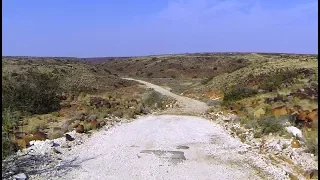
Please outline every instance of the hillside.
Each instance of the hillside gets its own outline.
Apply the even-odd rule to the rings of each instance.
[[[282,128],[276,128],[270,131],[268,126],[281,126],[278,122],[282,123],[286,122],[301,129],[308,140],[307,144],[312,152],[317,153],[317,133],[318,115],[318,56],[305,54],[247,53],[196,53],[194,54],[166,55],[162,56],[138,57],[109,61],[101,64],[107,69],[114,73],[124,76],[140,79],[160,85],[178,94],[200,100],[212,107],[209,112],[217,112],[222,111],[235,114],[241,119],[241,124],[251,129],[252,127],[257,137],[262,137],[269,132],[273,132],[281,131]],[[261,119],[266,119],[264,124],[258,121]]]
[[[250,152],[257,153],[255,157],[263,157],[263,161],[282,171],[292,179],[304,177],[316,177],[317,169],[316,162],[318,157],[318,55],[252,53],[196,53],[194,54],[183,54],[139,57],[76,58],[44,57],[2,57],[2,117],[3,141],[2,146],[3,156],[8,156],[19,149],[23,149],[27,152],[42,145],[31,145],[33,140],[51,139],[53,141],[42,141],[51,157],[57,157],[70,151],[70,146],[52,147],[48,142],[58,141],[72,142],[78,148],[75,144],[85,137],[89,138],[94,130],[101,128],[109,129],[126,122],[130,122],[140,115],[153,114],[162,114],[197,115],[213,121],[214,126],[222,126],[229,134],[222,134],[233,138],[251,148]],[[30,175],[36,173],[23,163],[36,163],[23,156],[21,161],[12,161]],[[37,162],[37,168],[50,166],[55,167],[58,161],[46,162],[48,158],[36,157],[42,159]],[[10,162],[3,164],[3,178],[10,176]],[[41,147],[36,153],[42,153]],[[68,159],[68,155],[63,158]]]
[[[3,128],[2,145],[3,155],[7,155],[21,148],[26,148],[31,140],[40,139],[52,139],[63,136],[64,133],[79,127],[79,132],[88,132],[92,129],[95,129],[107,123],[105,118],[124,118],[129,119],[141,114],[147,114],[155,109],[164,108],[168,103],[172,103],[170,99],[155,92],[147,89],[135,82],[122,79],[109,71],[100,65],[87,62],[82,59],[72,58],[30,57],[2,57],[2,130]],[[154,106],[155,102],[159,105]]]

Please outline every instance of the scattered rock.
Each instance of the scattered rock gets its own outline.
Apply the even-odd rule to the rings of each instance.
[[[51,147],[57,147],[61,145],[53,141]]]
[[[67,119],[63,121],[60,127],[61,127],[61,129],[65,132],[73,130],[72,129],[71,125],[70,127],[71,123],[75,121],[75,119]]]
[[[53,148],[53,152],[57,154],[62,154],[60,151],[55,148]]]
[[[300,148],[301,146],[300,142],[297,140],[293,140],[291,143],[291,147],[294,148]]]
[[[14,174],[13,179],[18,180],[26,180],[27,178],[26,174],[22,173],[20,173],[15,175]]]
[[[313,109],[315,110],[311,110],[313,111],[311,112],[307,115],[306,119],[310,121],[315,121],[313,122],[318,121],[318,109]]]
[[[57,139],[55,138],[63,137],[63,135],[65,132],[59,127],[53,127],[48,133],[48,138],[51,139]]]
[[[72,116],[72,120],[78,120],[82,121],[85,120],[85,114],[82,112],[81,112],[77,114],[73,117]]]
[[[101,97],[91,97],[89,101],[89,105],[92,106],[97,107],[95,108],[104,107],[109,108],[111,107],[111,103],[107,100]]]
[[[84,133],[84,126],[81,124],[77,126],[79,127],[76,128],[76,132],[79,133]]]
[[[141,109],[141,113],[144,114],[149,114],[150,112],[150,110],[148,108],[144,107]]]
[[[318,170],[314,169],[306,171],[306,173],[304,175],[306,179],[318,179]]]
[[[236,115],[233,114],[229,114],[221,118],[225,121],[238,121],[241,119]]]
[[[79,122],[76,122],[72,124],[72,128],[77,128],[79,124]]]
[[[90,122],[93,129],[96,129],[97,128],[99,124],[97,120],[95,120],[97,119],[93,120]]]
[[[308,112],[306,111],[301,111],[298,116],[297,119],[301,121],[307,121],[307,116]]]
[[[100,124],[100,126],[105,126],[106,124],[106,122],[105,121],[101,121]]]
[[[292,134],[292,135],[297,137],[301,139],[303,139],[302,131],[299,129],[293,126],[288,126],[290,127],[285,127],[285,128],[287,132]]]
[[[66,140],[69,141],[73,141],[75,139],[68,134],[65,134]]]
[[[277,107],[272,109],[272,113],[274,116],[274,117],[278,119],[281,115],[288,115],[289,111],[288,113],[288,109],[284,104],[283,106]]]

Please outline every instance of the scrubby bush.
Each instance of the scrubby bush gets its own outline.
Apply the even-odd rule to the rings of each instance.
[[[9,138],[9,133],[12,128],[18,125],[19,121],[23,115],[42,114],[53,112],[59,109],[60,105],[60,97],[59,99],[60,90],[58,82],[56,77],[51,74],[41,73],[37,71],[27,71],[26,73],[20,74],[15,74],[12,76],[9,74],[3,74],[2,81],[2,128],[3,132],[2,137],[2,145],[3,155],[7,155],[13,152],[14,146]],[[30,131],[35,131],[46,127],[47,126],[43,123],[34,122],[30,121],[29,123]]]
[[[9,136],[8,132],[6,132],[2,127],[2,158],[8,157],[7,156],[12,154],[17,148],[16,147],[9,138]]]
[[[258,92],[257,90],[249,86],[244,85],[240,84],[233,86],[228,90],[226,92],[224,95],[223,104],[226,105],[239,100],[246,98],[251,97],[257,94]]]
[[[305,143],[307,148],[310,153],[314,153],[317,157],[318,155],[318,129],[314,129],[310,130],[305,130],[303,131],[303,135],[305,139]]]
[[[150,91],[145,93],[142,97],[142,101],[144,105],[150,108],[158,108],[163,106],[163,102],[165,98],[164,96],[157,92],[153,90]]]
[[[13,127],[17,125],[21,117],[21,113],[17,111],[13,111],[9,108],[5,108],[2,113],[2,156],[5,157],[11,154],[15,150],[15,146],[10,139],[8,131],[12,129]]]
[[[263,134],[274,133],[278,133],[284,130],[284,128],[281,122],[282,121],[277,120],[275,117],[271,116],[262,116],[258,121],[259,126],[261,127],[262,131]]]
[[[240,119],[240,123],[242,126],[243,124],[245,128],[250,129],[258,129],[259,127],[259,125],[257,119],[255,119],[252,117],[245,117]]]
[[[6,131],[10,130],[19,123],[19,121],[21,118],[21,113],[18,111],[13,111],[9,108],[5,108],[2,112],[2,128]]]
[[[60,93],[59,85],[56,78],[49,74],[42,73],[35,71],[29,71],[25,74],[20,74],[14,77],[6,76],[2,78],[2,111],[5,108],[10,108],[15,111],[28,112],[32,114],[43,114],[55,111],[59,109],[60,105],[59,93]]]
[[[314,74],[314,72],[310,70],[302,68],[303,69],[291,70],[288,69],[284,70],[282,69],[278,70],[270,75],[264,75],[267,76],[263,78],[261,83],[259,84],[259,88],[265,90],[270,91],[270,92],[279,88],[284,84],[289,83],[289,84],[294,82],[294,79],[300,77],[307,77],[313,74]]]

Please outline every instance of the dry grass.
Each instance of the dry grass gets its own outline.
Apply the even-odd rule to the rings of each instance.
[[[28,119],[28,125],[24,127],[24,131],[29,134],[32,133],[36,132],[40,130],[46,130],[44,129],[48,128],[47,120],[46,119],[42,119],[42,118],[38,116],[39,117],[35,117]]]

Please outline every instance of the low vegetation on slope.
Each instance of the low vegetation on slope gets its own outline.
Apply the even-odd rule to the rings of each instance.
[[[178,55],[156,56],[143,57],[121,58],[115,58],[104,63],[103,62],[103,66],[108,69],[112,72],[120,75],[133,77],[146,78],[203,78],[216,76],[225,73],[232,72],[238,69],[245,67],[249,64],[249,61],[240,57],[232,55],[233,54],[227,56],[223,54],[213,55],[210,53],[205,54],[186,54]]]
[[[204,101],[211,105],[216,109],[230,112],[239,116],[242,124],[249,128],[255,128],[257,138],[272,132],[282,134],[284,131],[283,124],[296,126],[302,130],[305,136],[307,145],[312,152],[317,154],[317,136],[318,106],[318,60],[316,55],[282,54],[260,53],[197,53],[195,54],[169,55],[115,59],[104,63],[104,67],[111,70],[111,68],[113,73],[139,78],[166,87],[175,93]]]
[[[124,80],[99,65],[93,64],[74,58],[49,58],[27,57],[2,57],[2,128],[3,132],[2,137],[2,155],[5,156],[20,148],[25,148],[31,140],[42,140],[48,138],[52,139],[63,136],[65,132],[75,129],[79,132],[85,132],[103,125],[107,123],[105,118],[119,117],[130,119],[135,117],[136,115],[149,113],[151,109],[164,108],[166,103],[170,103],[171,100],[166,97],[162,97],[158,93],[146,90],[135,82]]]

